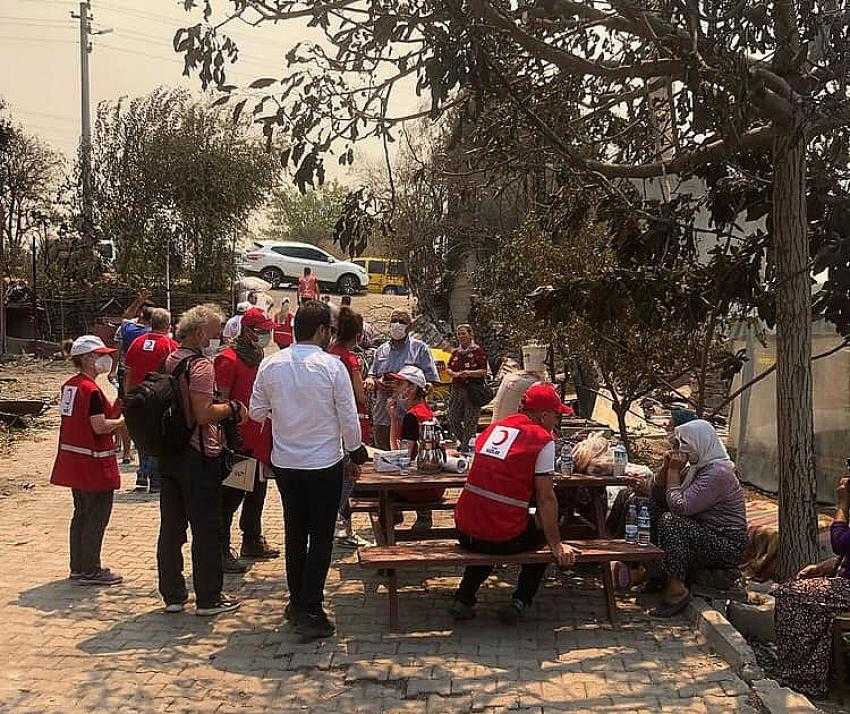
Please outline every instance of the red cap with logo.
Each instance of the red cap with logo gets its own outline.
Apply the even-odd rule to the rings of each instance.
[[[570,406],[564,404],[561,400],[553,385],[547,383],[539,382],[529,387],[524,394],[521,401],[521,406],[523,410],[530,411],[552,411],[571,416],[575,413]]]
[[[260,308],[252,307],[243,314],[239,327],[247,327],[259,332],[271,332],[275,329],[275,324]]]

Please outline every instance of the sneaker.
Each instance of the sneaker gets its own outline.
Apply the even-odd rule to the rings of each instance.
[[[111,572],[108,568],[102,568],[90,574],[83,574],[73,582],[82,586],[112,586],[117,585],[123,582],[123,578],[121,576]]]
[[[501,608],[497,612],[497,617],[504,625],[516,625],[523,616],[525,605],[521,601],[514,599],[511,603]]]
[[[241,604],[238,599],[221,596],[216,603],[206,607],[196,607],[196,615],[202,617],[210,617],[237,610]]]
[[[224,573],[233,574],[243,574],[249,569],[248,565],[236,557],[235,551],[231,550],[225,552],[222,559],[222,568]]]
[[[241,549],[241,557],[257,560],[270,560],[280,557],[280,550],[270,546],[264,537],[260,536],[256,541],[250,542],[243,541]]]
[[[188,601],[188,597],[180,602],[170,603],[166,604],[164,608],[164,612],[174,614],[183,612]]]
[[[337,541],[341,541],[349,536],[351,532],[351,525],[350,521],[346,521],[341,518],[337,520],[337,522],[334,536]]]
[[[295,627],[297,632],[300,636],[300,641],[302,644],[333,636],[335,632],[335,626],[331,623],[326,614],[322,611],[321,613],[302,613],[298,616]]]
[[[149,488],[148,483],[146,482],[141,482],[137,480],[136,484],[132,492],[139,493],[147,493]]]
[[[457,621],[461,621],[470,620],[474,618],[476,614],[473,606],[468,605],[455,598],[449,608],[449,614]]]
[[[239,609],[239,607],[242,603],[235,598],[221,596],[218,601],[207,607],[195,607],[195,614],[199,617],[214,617],[222,614],[226,612],[232,612]]]

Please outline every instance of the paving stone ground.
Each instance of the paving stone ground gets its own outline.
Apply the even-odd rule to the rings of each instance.
[[[226,576],[226,589],[244,599],[242,610],[213,619],[164,614],[156,589],[155,551],[159,508],[154,496],[129,494],[134,479],[128,470],[116,501],[104,548],[104,563],[125,577],[124,585],[109,589],[80,588],[67,582],[70,492],[46,485],[56,439],[28,445],[15,454],[18,468],[29,463],[36,489],[0,501],[0,712],[94,711],[99,712],[472,712],[528,711],[718,712],[749,711],[747,686],[719,659],[710,653],[683,620],[666,623],[649,620],[635,600],[621,597],[622,625],[614,628],[605,621],[603,597],[595,577],[548,580],[526,622],[508,629],[495,620],[494,609],[509,596],[514,570],[502,570],[484,586],[477,620],[455,625],[444,611],[457,581],[457,573],[410,573],[404,577],[400,605],[402,634],[387,632],[382,580],[359,571],[350,552],[336,551],[327,589],[327,606],[339,626],[336,638],[303,646],[282,619],[286,593],[282,559],[257,564],[245,576]],[[270,541],[282,544],[281,509],[277,491],[271,487],[264,520]]]

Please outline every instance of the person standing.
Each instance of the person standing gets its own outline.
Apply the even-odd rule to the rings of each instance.
[[[426,343],[409,335],[411,315],[406,310],[393,310],[390,319],[390,340],[377,348],[365,385],[367,390],[375,394],[372,419],[374,444],[379,449],[386,450],[390,449],[390,431],[391,419],[387,407],[387,400],[394,388],[393,383],[386,383],[384,378],[393,373],[398,373],[405,365],[412,365],[420,368],[428,382],[436,382],[439,378],[433,357]]]
[[[112,511],[114,491],[121,486],[112,432],[123,427],[124,422],[115,405],[111,404],[95,381],[98,375],[110,373],[115,349],[107,348],[98,336],[85,335],[74,340],[70,350],[71,359],[78,372],[62,385],[59,408],[61,416],[58,449],[50,480],[51,484],[71,488],[74,510],[70,525],[70,580],[79,585],[118,585],[123,578],[101,565],[101,552],[104,535]]]
[[[284,298],[281,303],[281,307],[275,318],[274,341],[281,350],[290,346],[293,341],[292,327],[293,321],[293,315],[290,311],[290,302],[288,298]]]
[[[241,453],[257,460],[257,471],[254,477],[254,488],[250,493],[223,485],[223,512],[222,535],[223,565],[225,572],[243,572],[248,568],[236,558],[230,546],[230,535],[233,516],[241,503],[242,511],[239,524],[243,534],[241,550],[242,557],[260,560],[274,559],[280,555],[280,551],[269,546],[262,534],[261,518],[267,491],[267,482],[259,477],[263,468],[270,465],[271,423],[259,424],[249,419],[240,425]],[[245,312],[240,324],[240,333],[233,345],[225,349],[216,356],[214,362],[216,385],[222,399],[235,399],[247,408],[258,369],[275,325],[259,308],[254,307]]]
[[[458,500],[454,514],[460,546],[470,551],[487,554],[514,554],[537,548],[546,541],[556,563],[564,568],[575,562],[575,552],[560,541],[557,504],[553,486],[555,463],[555,445],[552,434],[562,415],[569,412],[552,385],[540,383],[532,386],[523,394],[520,412],[490,425],[476,440],[475,453],[467,482]],[[530,605],[543,579],[547,564],[522,565],[512,602],[498,611],[499,619],[506,624],[516,624]],[[491,565],[467,566],[449,612],[458,620],[471,619],[475,614],[476,593],[494,569]],[[528,511],[532,502],[536,502],[539,527]]]
[[[241,320],[243,316],[252,306],[251,302],[244,301],[238,303],[236,307],[236,314],[227,320],[222,331],[222,338],[228,341],[233,340],[239,333]]]
[[[307,300],[314,300],[319,301],[321,297],[320,289],[317,278],[312,272],[311,267],[304,267],[303,272],[303,276],[299,279],[297,291],[297,297],[299,306]]]
[[[151,312],[150,321],[151,331],[136,338],[130,346],[125,357],[127,370],[125,377],[125,390],[128,391],[143,381],[147,373],[162,372],[167,356],[179,347],[178,343],[170,337],[171,313],[163,308],[154,308]],[[159,473],[158,460],[154,455],[145,453],[139,447],[139,466],[137,473],[135,491],[142,492],[159,493],[161,485],[161,477]]]
[[[117,359],[113,364],[108,380],[116,386],[119,399],[124,399],[126,387],[125,383],[126,371],[126,353],[136,338],[151,331],[150,318],[154,306],[146,300],[147,293],[142,292],[125,313],[125,317],[130,314],[135,316],[125,318],[115,333],[114,340],[118,349]],[[121,428],[118,433],[122,446],[122,464],[127,465],[131,463],[132,445],[128,430]]]
[[[362,441],[367,445],[371,440],[371,426],[369,420],[367,402],[363,376],[363,366],[359,357],[354,351],[362,335],[363,323],[362,316],[354,312],[348,307],[340,307],[338,316],[336,337],[328,352],[339,357],[349,374],[357,407]],[[353,481],[345,478],[339,509],[340,524],[336,536],[338,544],[349,547],[355,547],[367,543],[354,534],[351,521],[350,498],[354,485]]]
[[[221,484],[224,478],[223,435],[220,422],[230,418],[241,423],[246,417],[246,408],[237,401],[216,402],[215,397],[215,374],[212,360],[206,355],[211,341],[220,335],[223,316],[217,305],[199,305],[185,312],[178,323],[176,335],[182,346],[166,359],[165,370],[178,380],[180,402],[185,422],[192,429],[189,443],[161,465],[162,485],[160,496],[160,529],[157,550],[159,590],[165,602],[166,612],[175,613],[182,611],[188,598],[183,571],[182,545],[186,543],[187,526],[192,530],[192,569],[197,616],[212,616],[238,609],[240,601],[222,595],[223,577],[220,537],[222,501]]]
[[[344,478],[357,480],[360,465],[368,458],[362,445],[355,398],[346,368],[337,357],[326,352],[333,333],[330,308],[321,302],[308,300],[297,311],[294,323],[296,344],[265,359],[258,370],[250,403],[250,418],[260,423],[271,417],[273,441],[271,460],[284,511],[286,573],[290,599],[284,613],[286,619],[294,622],[303,642],[333,635],[335,629],[323,608],[323,592],[332,553],[334,530]]]
[[[452,383],[447,412],[447,418],[449,429],[457,441],[459,448],[466,449],[470,439],[476,435],[482,405],[476,401],[474,390],[487,376],[487,356],[483,349],[475,342],[472,327],[466,323],[457,326],[456,333],[459,346],[453,351],[447,365],[447,373],[452,379]]]

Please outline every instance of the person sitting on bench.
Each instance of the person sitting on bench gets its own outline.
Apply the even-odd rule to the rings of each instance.
[[[393,397],[387,404],[398,406],[405,413],[398,424],[393,415],[398,411],[391,407],[391,448],[396,449],[406,449],[412,463],[416,461],[421,423],[434,421],[434,414],[426,400],[428,383],[422,369],[413,365],[406,365],[397,372],[388,374],[386,380],[394,385]],[[429,488],[405,492],[398,500],[414,504],[440,501],[446,489],[440,488]],[[431,510],[417,510],[417,519],[412,528],[419,530],[427,530],[433,527]]]
[[[557,519],[557,503],[553,488],[555,449],[552,431],[569,408],[564,405],[551,384],[537,383],[528,388],[522,397],[520,413],[509,416],[490,425],[476,440],[475,453],[467,482],[455,508],[455,521],[461,546],[470,551],[488,554],[515,554],[538,548],[546,540],[558,566],[566,567],[575,562],[575,551],[561,543]],[[547,564],[527,564],[522,566],[512,602],[498,611],[499,619],[506,624],[515,624],[530,605],[544,577]],[[457,621],[473,618],[477,591],[494,569],[491,565],[467,566],[449,611]],[[529,505],[536,500],[539,528],[529,511]]]

